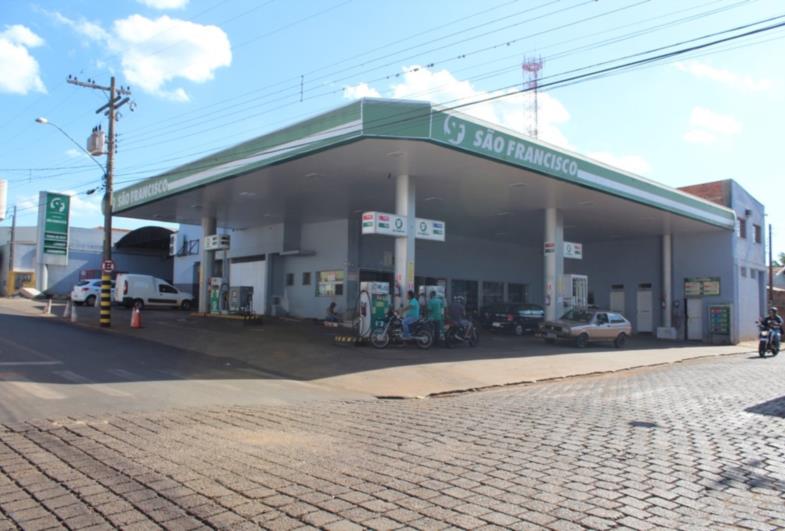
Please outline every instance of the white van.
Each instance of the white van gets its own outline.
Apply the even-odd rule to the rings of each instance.
[[[130,307],[142,308],[147,305],[158,307],[176,307],[187,311],[193,307],[193,298],[192,294],[180,291],[164,280],[149,275],[137,274],[118,274],[116,278],[113,302]]]

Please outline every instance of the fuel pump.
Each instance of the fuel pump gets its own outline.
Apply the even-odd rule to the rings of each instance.
[[[222,277],[210,277],[209,282],[209,313],[213,313],[216,314],[221,312],[221,294],[223,283]]]
[[[359,311],[359,328],[358,333],[361,338],[365,338],[369,337],[373,329],[383,325],[391,304],[389,283],[385,282],[360,282],[360,288]]]

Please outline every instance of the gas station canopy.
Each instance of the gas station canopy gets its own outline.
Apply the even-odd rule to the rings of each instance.
[[[237,229],[283,222],[285,217],[307,222],[344,218],[369,210],[395,211],[395,176],[408,175],[416,177],[417,215],[446,221],[452,233],[511,241],[540,241],[543,230],[542,215],[531,215],[546,208],[559,208],[572,237],[583,242],[681,232],[733,230],[736,216],[732,210],[671,188],[451,110],[421,102],[375,99],[363,99],[313,118],[234,146],[115,192],[112,207],[115,215],[197,225],[204,216],[214,216],[222,227]]]

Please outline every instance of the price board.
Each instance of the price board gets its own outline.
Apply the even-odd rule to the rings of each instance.
[[[730,335],[731,325],[731,305],[712,305],[708,307],[709,319],[709,330],[711,334],[720,335]]]

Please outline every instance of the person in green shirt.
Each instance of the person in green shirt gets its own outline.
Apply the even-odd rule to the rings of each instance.
[[[436,291],[432,290],[429,295],[429,299],[427,303],[427,311],[428,319],[434,322],[435,326],[436,334],[435,340],[438,341],[443,337],[444,327],[444,321],[445,317],[444,312],[444,302],[441,297],[438,297]]]

